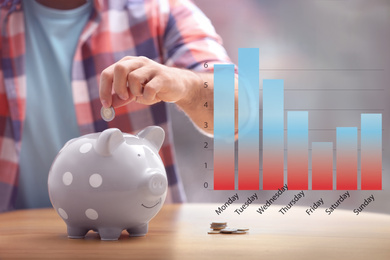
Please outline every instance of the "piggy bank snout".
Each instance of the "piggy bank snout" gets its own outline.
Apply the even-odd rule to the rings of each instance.
[[[161,173],[158,171],[151,171],[151,173],[147,181],[147,188],[150,193],[156,196],[160,196],[163,195],[167,188],[167,180],[165,176]]]

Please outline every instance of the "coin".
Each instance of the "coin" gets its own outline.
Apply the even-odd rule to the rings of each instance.
[[[211,225],[227,225],[227,222],[212,222]]]
[[[226,228],[226,226],[222,226],[224,227],[212,227],[213,230],[221,230]]]
[[[236,231],[234,232],[229,233],[231,234],[245,234],[248,232],[244,231]]]
[[[234,228],[226,228],[219,231],[222,233],[231,233],[239,231],[238,230]]]
[[[113,107],[112,106],[108,108],[102,107],[101,110],[101,116],[103,120],[107,122],[112,121],[115,117],[115,111]]]
[[[220,232],[221,231],[217,231],[213,230],[214,231],[208,231],[208,234],[219,234]]]
[[[210,228],[215,230],[219,230],[223,229],[227,227],[226,225],[221,225],[215,226],[217,225],[211,225]]]
[[[249,231],[249,228],[237,228],[237,231]]]

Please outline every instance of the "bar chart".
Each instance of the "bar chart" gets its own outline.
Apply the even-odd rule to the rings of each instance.
[[[264,79],[260,83],[259,76],[259,49],[253,48],[239,49],[238,76],[238,104],[234,104],[235,96],[235,76],[234,65],[215,65],[214,70],[214,180],[214,190],[232,190],[237,188],[241,190],[277,190],[287,183],[289,190],[328,190],[382,190],[382,113],[367,111],[355,115],[361,124],[341,125],[334,128],[334,140],[308,140],[311,133],[309,129],[309,120],[311,111],[285,109],[285,86],[286,82],[282,79]],[[238,108],[238,129],[235,129],[235,108]]]

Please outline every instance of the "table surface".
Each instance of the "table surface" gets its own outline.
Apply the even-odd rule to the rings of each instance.
[[[90,231],[84,239],[67,239],[66,225],[53,209],[22,210],[0,214],[0,259],[27,258],[52,259],[56,258],[71,259],[81,258],[108,259],[118,258],[133,259],[234,259],[238,258],[253,259],[363,259],[390,259],[390,215],[366,213],[356,216],[350,211],[338,210],[329,216],[320,212],[309,216],[304,212],[305,208],[296,206],[285,215],[271,209],[261,215],[257,212],[254,204],[240,215],[233,212],[225,212],[218,216],[215,211],[219,205],[213,204],[173,204],[164,206],[155,218],[151,220],[148,234],[143,237],[130,237],[124,231],[118,241],[101,241],[97,233]],[[243,235],[207,234],[211,221],[227,221],[229,227],[249,227],[249,232]]]

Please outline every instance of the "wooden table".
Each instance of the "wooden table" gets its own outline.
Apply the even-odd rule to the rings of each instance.
[[[53,209],[25,210],[0,214],[0,259],[18,258],[23,259],[33,258],[44,259],[74,259],[78,258],[91,259],[114,259],[118,258],[131,259],[299,259],[367,259],[371,260],[390,259],[390,216],[365,212],[357,216],[350,211],[338,210],[330,216],[318,211],[310,217],[304,212],[305,208],[296,206],[285,215],[279,213],[275,204],[262,215],[256,212],[256,205],[252,205],[240,215],[227,210],[219,216],[215,213],[216,204],[183,204],[181,205],[165,205],[160,212],[150,223],[149,233],[145,237],[129,238],[124,231],[119,241],[101,241],[96,233],[90,231],[85,239],[68,239],[65,224]],[[250,227],[249,233],[242,235],[207,234],[210,222],[226,220],[230,227]]]

